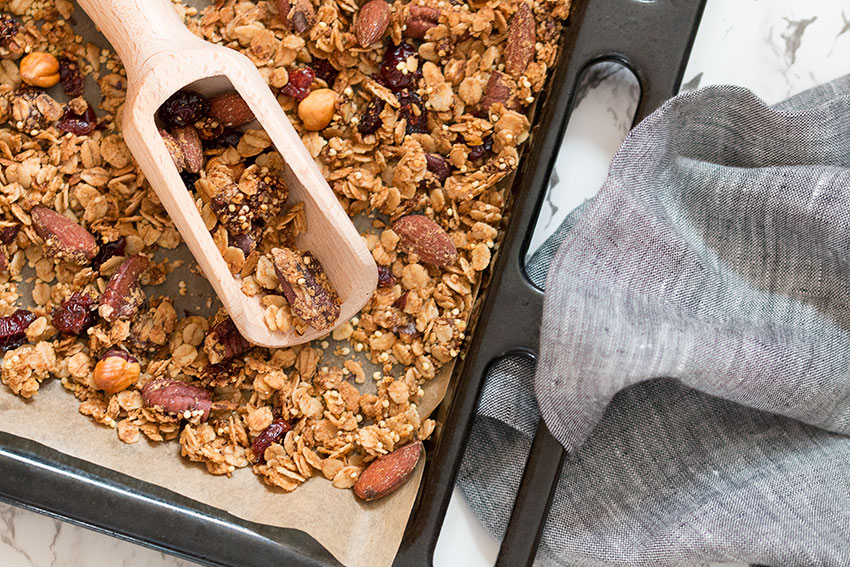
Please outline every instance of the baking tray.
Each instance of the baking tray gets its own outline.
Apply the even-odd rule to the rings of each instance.
[[[431,567],[433,554],[470,431],[480,389],[491,365],[499,358],[512,353],[534,358],[537,345],[543,297],[524,272],[523,264],[533,228],[574,102],[580,80],[589,67],[604,60],[621,62],[636,75],[641,91],[635,118],[636,123],[677,92],[706,0],[574,0],[561,41],[561,56],[540,98],[533,133],[514,183],[511,215],[463,364],[459,366],[436,416],[442,426],[428,444],[428,458],[418,496],[395,562],[395,567]],[[59,452],[23,438],[0,432],[0,499],[30,509],[204,564],[239,567],[298,566],[337,566],[341,564],[309,535],[296,529],[276,528],[249,522],[170,491]],[[563,449],[540,422],[497,563],[501,567],[532,565],[564,456]]]

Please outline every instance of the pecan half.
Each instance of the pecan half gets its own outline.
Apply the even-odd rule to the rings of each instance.
[[[111,323],[119,319],[126,319],[132,317],[144,301],[145,295],[141,288],[140,278],[151,262],[146,256],[136,255],[126,258],[111,277],[100,299],[98,312],[102,318]]]
[[[46,253],[50,256],[79,265],[86,264],[94,258],[98,251],[98,247],[94,236],[85,229],[58,212],[42,206],[37,206],[32,209],[31,214],[35,231],[44,241]]]
[[[505,105],[508,109],[513,109],[516,105],[511,99],[513,81],[509,77],[498,71],[493,71],[485,87],[483,96],[479,104],[479,107],[482,117],[488,117],[489,110],[492,105],[498,103]]]
[[[331,285],[319,261],[309,251],[301,254],[287,248],[274,248],[271,252],[277,276],[284,294],[291,306],[293,313],[318,330],[330,329],[339,318],[341,301],[336,291]]]
[[[160,410],[166,413],[180,415],[186,419],[200,417],[202,421],[206,420],[212,405],[212,396],[208,390],[187,384],[178,380],[167,378],[162,378],[147,383],[141,390],[143,400],[146,407]]]
[[[534,59],[536,39],[536,24],[530,6],[526,3],[522,3],[512,18],[509,28],[504,54],[506,71],[510,76],[518,77],[524,73],[529,63]]]
[[[428,30],[437,26],[441,11],[437,8],[409,4],[409,16],[406,21],[406,26],[404,31],[404,35],[411,38],[424,39]]]
[[[421,441],[415,441],[373,461],[361,474],[354,486],[354,493],[363,500],[370,501],[385,497],[401,487],[410,477],[424,452]]]

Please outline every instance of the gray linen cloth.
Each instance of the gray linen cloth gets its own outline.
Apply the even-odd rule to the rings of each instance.
[[[674,98],[632,130],[612,163],[607,181],[596,198],[574,212],[532,260],[528,271],[539,283],[548,270],[538,366],[519,358],[501,360],[489,375],[459,479],[459,486],[484,525],[499,538],[503,534],[538,415],[536,400],[547,426],[569,451],[538,555],[538,565],[599,566],[618,565],[664,567],[715,562],[758,563],[775,567],[849,566],[850,562],[850,326],[850,77],[844,77],[770,108],[743,87],[710,87]]]

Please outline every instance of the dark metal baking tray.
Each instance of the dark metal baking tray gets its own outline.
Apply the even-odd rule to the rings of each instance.
[[[562,37],[561,56],[541,96],[533,132],[512,189],[514,204],[499,255],[492,268],[488,290],[463,364],[458,369],[437,416],[443,427],[428,445],[429,456],[418,495],[395,563],[396,567],[430,567],[433,562],[433,553],[470,431],[479,392],[491,363],[511,352],[534,358],[538,337],[543,295],[524,274],[523,260],[581,78],[588,67],[605,60],[619,61],[634,72],[642,89],[635,120],[640,120],[677,92],[706,0],[573,0],[569,21]],[[20,437],[0,432],[0,499],[8,502],[204,564],[241,567],[341,565],[318,542],[302,531],[255,524],[162,488],[64,454]],[[561,447],[541,424],[536,435],[497,565],[508,567],[532,564],[564,454]]]

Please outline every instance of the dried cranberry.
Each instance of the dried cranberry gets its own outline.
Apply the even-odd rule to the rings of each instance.
[[[400,104],[399,117],[407,120],[406,134],[419,133],[428,133],[427,120],[427,114],[424,104],[418,94],[412,92],[399,96],[398,99]]]
[[[129,362],[134,363],[138,363],[138,360],[128,352],[122,348],[116,348],[114,347],[109,349],[101,356],[101,360],[111,357],[118,357]]]
[[[246,258],[256,247],[256,243],[253,237],[247,233],[237,234],[229,233],[228,238],[230,246],[233,246],[242,250]]]
[[[435,154],[425,154],[426,160],[427,170],[431,172],[441,185],[450,176],[450,171],[448,163],[443,157]]]
[[[93,309],[95,303],[93,299],[88,295],[76,292],[54,309],[52,316],[52,323],[55,328],[65,335],[79,335],[91,326],[95,324],[97,318]]]
[[[0,350],[5,351],[15,348],[26,342],[26,336],[25,332],[29,325],[37,318],[35,314],[28,311],[19,309],[14,312],[11,316],[0,317]]]
[[[114,241],[104,243],[100,243],[99,250],[91,262],[91,267],[93,271],[98,271],[105,262],[114,256],[120,256],[124,254],[126,246],[126,240],[123,236]]]
[[[385,52],[380,69],[380,76],[385,85],[394,92],[399,92],[412,86],[414,86],[420,74],[418,63],[418,53],[416,48],[407,43],[403,42],[396,46],[392,46]],[[407,69],[407,60],[411,57],[416,58],[417,64],[417,71],[412,73]]]
[[[69,132],[79,136],[86,135],[93,132],[97,125],[97,118],[94,110],[91,105],[87,105],[86,110],[81,114],[77,114],[72,110],[71,105],[66,105],[62,118],[57,125],[58,129],[63,132]]]
[[[216,352],[218,360],[210,360],[214,365],[231,359],[242,354],[251,348],[251,345],[240,333],[230,317],[228,317],[211,328],[211,334],[215,345],[214,349]]]
[[[265,463],[264,454],[265,450],[273,443],[282,441],[284,437],[292,428],[289,422],[283,419],[276,419],[261,433],[255,439],[252,445],[252,449],[258,464]]]
[[[20,224],[9,227],[6,227],[0,230],[0,241],[4,244],[9,244],[13,242],[17,236],[21,228]]]
[[[160,119],[167,128],[179,127],[190,125],[206,116],[210,108],[210,103],[208,99],[199,93],[191,90],[180,90],[175,93],[164,102],[160,107],[158,111],[158,115]]]
[[[327,59],[314,58],[310,66],[315,73],[316,77],[322,80],[330,87],[332,87],[335,80],[339,73]]]
[[[82,95],[84,89],[85,79],[80,70],[78,64],[74,61],[66,57],[59,57],[59,66],[60,80],[64,91],[69,97],[74,98]]]
[[[379,117],[386,104],[383,100],[376,97],[370,101],[363,115],[358,122],[358,130],[361,135],[367,135],[372,134],[378,130],[382,124],[382,119]]]
[[[17,20],[10,16],[2,14],[0,14],[0,42],[14,36],[18,32],[20,24]]]
[[[236,147],[241,139],[243,134],[237,130],[227,127],[225,127],[222,134],[216,138],[207,142],[204,142],[205,146],[212,148],[223,147]]]
[[[192,191],[195,189],[195,182],[200,179],[200,174],[190,172],[186,170],[182,170],[180,174],[181,179],[183,182],[186,188]]]
[[[487,158],[492,155],[492,146],[493,144],[491,135],[483,139],[483,144],[476,146],[471,146],[468,156],[470,161],[476,161]]]
[[[406,290],[393,304],[393,306],[399,309],[403,310],[406,306],[407,299],[410,292]]]
[[[392,273],[390,269],[384,266],[378,265],[378,287],[384,288],[385,287],[389,287],[395,285],[396,280]]]
[[[288,83],[282,89],[283,94],[291,96],[300,101],[304,99],[310,92],[310,87],[315,77],[315,73],[313,69],[309,67],[305,67],[300,69],[293,69],[289,70],[289,74]]]

